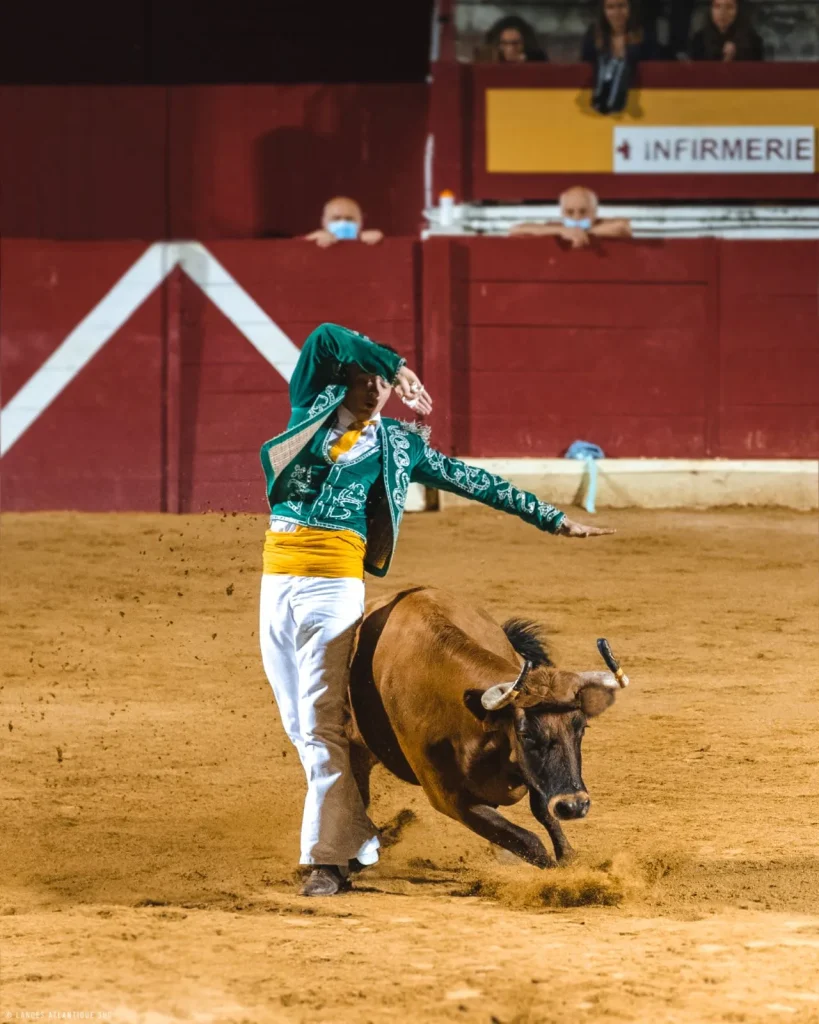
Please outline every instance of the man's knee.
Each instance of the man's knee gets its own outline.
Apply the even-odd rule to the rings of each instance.
[[[311,761],[317,764],[327,763],[334,764],[340,761],[348,768],[350,763],[349,752],[349,741],[346,735],[342,724],[337,727],[333,725],[323,726],[313,730],[303,736],[303,742],[306,755]]]

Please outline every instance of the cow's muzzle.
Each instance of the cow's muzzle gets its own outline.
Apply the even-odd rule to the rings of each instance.
[[[583,791],[574,793],[560,794],[549,799],[549,811],[555,817],[562,820],[579,819],[584,818],[588,813],[591,802],[587,793]]]

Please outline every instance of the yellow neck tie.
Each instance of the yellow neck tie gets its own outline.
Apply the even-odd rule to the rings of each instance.
[[[364,430],[367,426],[377,422],[373,420],[356,420],[351,423],[349,427],[336,441],[332,446],[330,450],[330,457],[332,462],[336,462],[340,455],[350,450],[359,439]]]

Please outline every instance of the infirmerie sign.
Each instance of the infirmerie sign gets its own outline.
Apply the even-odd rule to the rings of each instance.
[[[615,173],[628,174],[696,173],[755,174],[812,174],[815,168],[815,130],[813,126],[791,126],[651,127],[639,128],[615,126],[613,132],[613,164]]]

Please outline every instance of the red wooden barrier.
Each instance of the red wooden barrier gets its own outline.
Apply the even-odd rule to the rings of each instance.
[[[427,89],[423,83],[397,85],[343,85],[143,87],[0,87],[0,181],[0,233],[3,237],[62,239],[255,238],[300,235],[318,226],[323,203],[334,194],[349,194],[361,202],[369,224],[393,235],[416,235],[421,227],[423,157],[427,115]]]
[[[161,283],[151,285],[139,308],[38,416],[2,459],[3,501],[5,508],[152,509],[195,511],[210,508],[263,509],[265,496],[257,452],[262,442],[285,427],[288,415],[286,380],[179,267]],[[344,323],[395,347],[414,365],[420,365],[420,242],[391,238],[377,247],[343,246],[325,251],[305,242],[218,242],[208,249],[263,312],[297,344],[322,320]],[[146,250],[140,243],[50,243],[3,241],[0,245],[0,352],[5,410],[21,387]],[[85,331],[83,345],[95,346],[107,324]],[[387,408],[399,417],[409,413],[395,398]]]
[[[722,242],[720,266],[720,454],[729,457],[789,457],[815,458],[819,451],[819,332],[817,328],[817,285],[819,281],[819,242],[767,242]]]
[[[0,234],[4,237],[62,239],[156,239],[168,234],[166,89],[155,87],[22,87],[0,86],[0,124],[3,128],[0,149]]]
[[[162,489],[162,443],[163,393],[162,366],[163,309],[160,295],[151,295],[87,366],[32,424],[2,460],[2,497],[4,508],[23,510],[73,508],[94,511],[159,509]],[[144,251],[141,243],[49,243],[3,240],[0,246],[0,369],[2,373],[4,407]]]
[[[179,87],[169,90],[169,190],[171,237],[210,239],[219,238],[286,237],[305,233],[319,226],[323,203],[335,194],[350,195],[362,204],[368,224],[392,235],[416,235],[421,227],[423,147],[426,130],[426,87],[422,84],[401,85],[334,85]]]
[[[597,442],[612,456],[698,457],[708,454],[706,439],[709,410],[706,390],[712,327],[708,318],[712,249],[718,244],[710,240],[605,245],[572,253],[554,239],[473,239],[457,243],[468,260],[468,289],[458,316],[468,332],[466,355],[453,360],[470,402],[469,435],[460,441],[461,452],[497,456],[556,456],[578,437]]]
[[[420,369],[436,401],[433,441],[442,450],[477,456],[556,456],[578,437],[599,443],[610,456],[816,457],[819,453],[819,405],[815,385],[819,363],[815,326],[819,249],[817,242],[615,242],[571,252],[554,239],[480,239],[389,240],[376,248],[345,244],[323,252],[305,242],[224,242],[193,250],[196,259],[210,261],[214,296],[224,287],[251,313],[222,313],[180,266],[168,273],[181,248],[149,249],[138,243],[48,243],[3,240],[0,244],[0,344],[4,423],[22,388],[69,335],[82,335],[80,349],[99,351],[35,417],[1,460],[5,508],[162,509],[185,511],[212,508],[263,509],[264,503],[257,451],[261,442],[282,428],[287,416],[286,381],[247,339],[247,317],[282,331],[297,343],[322,319],[344,323],[394,346]],[[136,310],[119,325],[115,308],[91,329],[85,319],[109,291]],[[134,263],[149,267],[138,281],[122,277]],[[392,414],[403,416],[407,410],[393,400]]]

